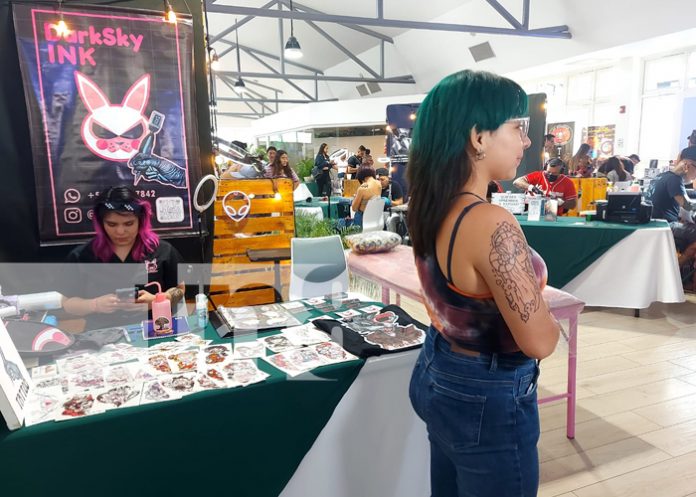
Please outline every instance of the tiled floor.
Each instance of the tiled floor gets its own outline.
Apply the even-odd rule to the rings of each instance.
[[[542,433],[539,445],[541,468],[540,497],[696,497],[696,297],[688,296],[684,304],[655,304],[635,319],[631,310],[589,308],[581,315],[579,331],[578,396],[576,438],[572,441],[565,438],[565,404],[561,402],[542,406],[540,412]],[[541,363],[540,395],[566,390],[567,345],[562,338],[555,353]],[[415,317],[428,322],[422,305],[403,299],[402,306]]]

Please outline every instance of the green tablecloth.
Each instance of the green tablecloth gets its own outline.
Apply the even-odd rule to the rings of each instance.
[[[547,264],[549,276],[548,282],[551,286],[562,288],[614,245],[638,229],[644,229],[669,226],[665,221],[653,221],[647,224],[633,225],[592,221],[586,222],[585,218],[567,217],[559,217],[556,222],[547,222],[543,221],[533,222],[527,221],[525,216],[517,216],[529,244],[543,257]]]
[[[318,196],[319,194],[318,184],[315,182],[307,182],[309,183],[305,183],[312,194],[314,196]]]
[[[329,202],[321,200],[322,197],[313,197],[311,202],[295,202],[295,207],[321,207],[324,218],[339,219],[350,216],[350,205],[347,201],[351,200],[343,197],[335,196],[330,197],[331,212],[329,217]]]
[[[226,495],[262,497],[276,497],[288,482],[364,364],[362,360],[319,368],[312,373],[318,377],[309,382],[307,374],[291,379],[263,361],[257,360],[259,368],[272,375],[263,382],[245,387],[197,393],[179,400],[111,411],[89,417],[62,422],[49,422],[10,432],[0,418],[0,495],[10,497],[97,495],[101,497],[130,495],[165,496]],[[217,333],[209,325],[204,336],[220,344]],[[301,320],[320,313],[307,312],[296,316]]]

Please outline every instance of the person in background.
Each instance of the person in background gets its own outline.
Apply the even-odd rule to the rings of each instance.
[[[555,135],[549,133],[549,134],[544,135],[544,152],[545,162],[553,158],[558,157],[558,150],[555,144]]]
[[[492,200],[492,194],[495,193],[503,193],[503,189],[501,184],[499,181],[493,180],[489,182],[486,194],[486,200],[489,202],[493,201]]]
[[[328,143],[322,143],[315,158],[314,166],[312,170],[312,174],[317,184],[319,192],[319,196],[329,196],[331,193],[331,185],[330,170],[333,169],[337,171],[337,167],[334,161],[329,161],[328,147]]]
[[[626,170],[632,175],[634,175],[634,171],[635,167],[639,162],[640,164],[640,157],[636,154],[632,154],[627,158],[631,161],[631,166],[629,167],[625,167]]]
[[[274,146],[269,146],[267,150],[268,163],[270,164],[273,163],[277,154],[277,148]]]
[[[403,205],[404,198],[403,191],[400,185],[389,178],[389,172],[387,168],[378,168],[376,171],[377,178],[380,183],[382,188],[381,195],[385,200],[385,210],[391,206]]]
[[[347,162],[346,175],[346,179],[354,179],[354,177],[357,173],[359,168],[362,163],[366,148],[361,144],[355,154],[348,158]]]
[[[624,163],[620,157],[616,156],[612,156],[604,162],[601,169],[609,181],[613,183],[629,181],[633,179],[630,173],[626,172]]]
[[[570,165],[569,174],[575,175],[581,177],[591,177],[592,172],[590,152],[591,152],[590,144],[582,143],[575,155],[571,158]]]
[[[293,189],[295,189],[299,186],[300,181],[296,173],[289,165],[289,158],[287,152],[283,150],[278,150],[276,154],[273,162],[265,167],[265,178],[287,178],[292,180],[293,184]]]
[[[115,264],[128,263],[144,263],[149,283],[156,281],[160,283],[162,290],[174,306],[184,297],[184,283],[177,278],[177,266],[183,259],[172,245],[160,239],[151,227],[151,208],[149,203],[139,198],[133,189],[127,186],[110,187],[100,193],[94,206],[93,226],[97,234],[92,240],[74,249],[67,257],[67,262],[80,263],[78,271],[85,271],[88,263],[107,263]],[[66,297],[62,306],[67,313],[77,316],[86,316],[88,328],[94,329],[118,324],[131,324],[140,320],[148,306],[154,301],[156,290],[152,287],[139,290],[135,302],[123,302],[114,293],[94,294],[94,289],[103,287],[105,282],[91,281],[88,273],[81,278],[86,288],[83,295]]]
[[[679,216],[681,208],[688,212],[691,218],[696,210],[696,202],[691,201],[686,192],[684,184],[693,182],[696,178],[696,145],[681,150],[679,163],[672,170],[662,173],[655,180],[651,181],[645,196],[651,201],[653,206],[652,217],[656,219],[665,219],[670,223],[677,250],[681,253],[685,253],[690,246],[696,242],[696,224],[680,222]]]
[[[536,446],[540,434],[536,389],[539,371],[537,361],[553,353],[559,337],[559,325],[551,315],[541,293],[545,272],[543,260],[531,252],[516,218],[504,208],[487,203],[485,197],[490,180],[512,180],[528,146],[527,95],[517,83],[490,73],[465,70],[444,78],[424,98],[415,121],[407,171],[410,194],[408,224],[425,306],[432,321],[412,375],[409,392],[414,410],[426,423],[430,445],[431,496],[535,497],[539,481],[539,460]]]
[[[696,146],[696,129],[694,129],[691,134],[687,137],[688,147]]]
[[[361,184],[357,191],[356,195],[352,202],[351,207],[355,213],[353,224],[362,227],[362,220],[365,209],[369,200],[380,196],[382,191],[381,183],[376,178],[376,171],[370,166],[362,165],[358,171],[357,178]]]
[[[519,178],[515,179],[514,186],[523,191],[532,191],[534,187],[541,191],[544,196],[558,200],[558,214],[561,215],[577,206],[577,192],[572,180],[560,172],[566,165],[561,159],[556,158],[549,160],[546,164],[545,171],[535,171]]]

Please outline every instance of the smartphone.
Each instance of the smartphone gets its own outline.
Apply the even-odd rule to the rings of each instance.
[[[116,295],[119,300],[123,302],[133,303],[137,300],[138,294],[138,289],[135,287],[128,288],[116,289]]]

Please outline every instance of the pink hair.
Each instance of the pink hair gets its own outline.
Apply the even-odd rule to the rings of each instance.
[[[159,246],[159,236],[152,230],[151,221],[152,208],[148,202],[141,200],[136,200],[137,204],[143,209],[138,217],[139,221],[139,227],[135,242],[131,250],[132,257],[135,261],[140,262],[144,261],[146,255],[154,251]],[[103,225],[103,220],[101,216],[95,212],[93,219],[93,226],[96,232],[96,235],[92,242],[92,250],[96,257],[103,262],[108,262],[114,254],[111,241],[105,231]]]

